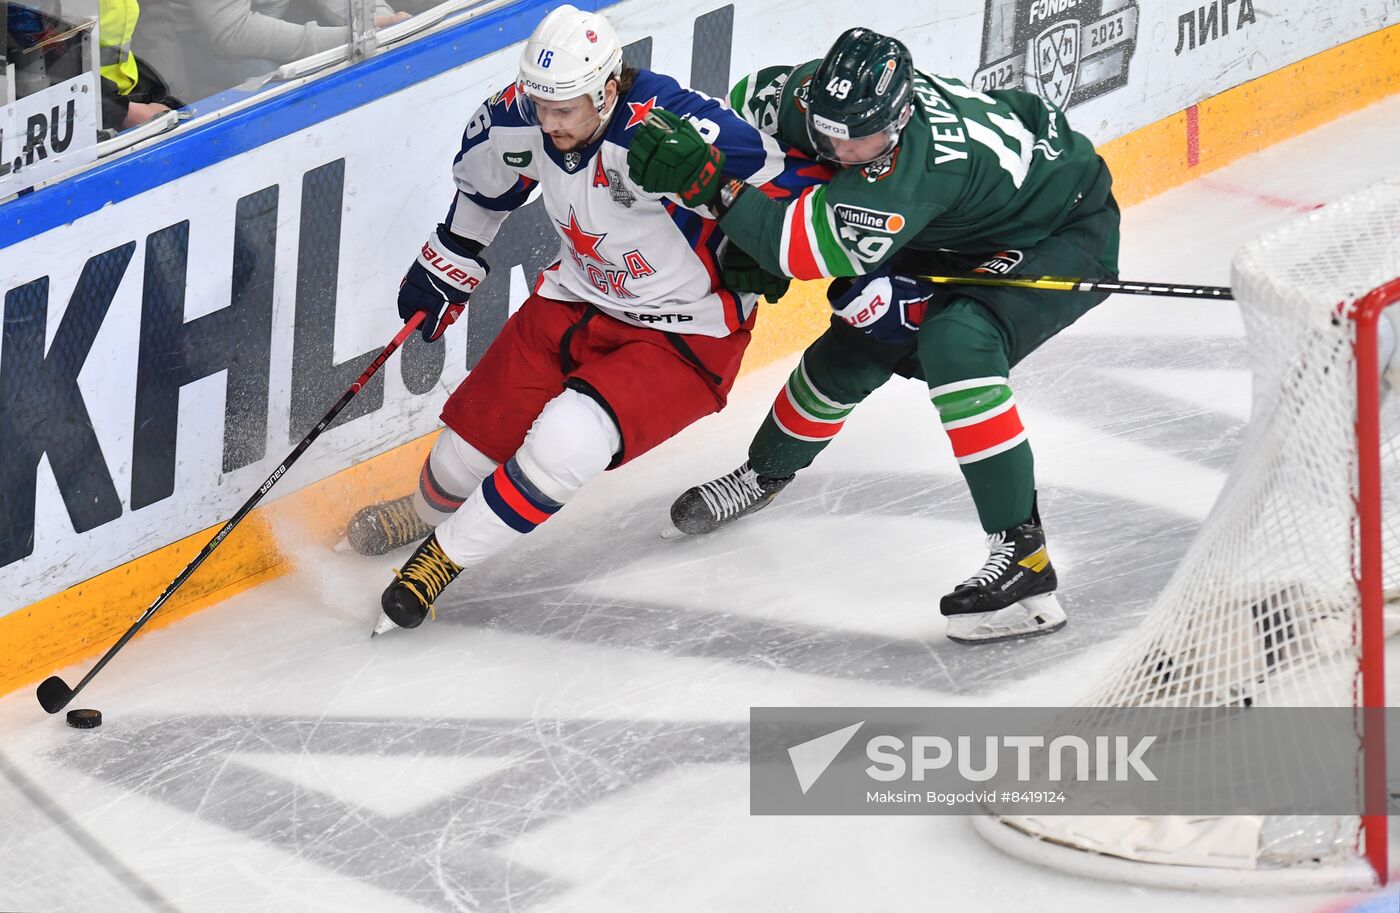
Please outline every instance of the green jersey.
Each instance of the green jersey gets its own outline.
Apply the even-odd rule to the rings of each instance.
[[[914,82],[915,111],[892,154],[868,165],[838,169],[829,183],[810,188],[792,201],[773,200],[760,193],[743,193],[719,222],[726,234],[770,271],[802,279],[867,274],[902,249],[978,252],[1030,248],[1057,230],[1104,166],[1089,139],[1070,129],[1062,111],[1037,95],[1016,90],[976,91],[953,79],[916,72]],[[731,107],[760,129],[815,158],[806,125],[805,93],[820,60],[793,67],[767,67],[739,81],[730,92]]]

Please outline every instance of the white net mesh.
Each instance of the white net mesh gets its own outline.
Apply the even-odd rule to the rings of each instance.
[[[1244,248],[1233,263],[1233,288],[1244,314],[1255,384],[1253,410],[1245,441],[1221,497],[1126,653],[1082,704],[1089,707],[1353,706],[1360,692],[1360,597],[1357,579],[1357,421],[1354,314],[1358,298],[1400,276],[1400,178],[1311,213]],[[1118,817],[1002,818],[1017,829],[1059,844],[1141,861],[1239,869],[1323,865],[1357,858],[1359,818],[1285,816],[1207,819]],[[1386,395],[1381,415],[1383,503],[1369,506],[1383,512],[1385,587],[1389,595],[1400,591],[1400,453],[1393,438],[1400,429],[1397,396]],[[1305,745],[1277,745],[1276,751],[1307,750]]]

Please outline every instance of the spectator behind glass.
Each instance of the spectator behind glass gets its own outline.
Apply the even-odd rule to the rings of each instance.
[[[104,130],[115,131],[139,125],[169,110],[183,106],[182,102],[171,96],[164,80],[149,64],[141,60],[131,51],[141,12],[137,0],[102,0],[99,7],[100,69],[101,80],[102,124]]]
[[[171,97],[164,81],[147,63],[138,59],[129,49],[139,16],[138,0],[103,0],[98,7],[99,15],[102,128],[112,133],[142,123],[170,109],[182,107],[180,100]],[[81,50],[82,34],[75,29],[82,18],[75,13],[66,19],[59,0],[29,0],[25,3],[11,2],[6,8],[6,60],[15,67],[16,97],[23,97],[78,76],[83,66]]]
[[[175,91],[187,98],[200,99],[237,85],[249,78],[265,74],[281,65],[348,43],[347,0],[166,0],[148,4],[143,11],[141,32],[137,36],[137,49],[166,75]],[[375,23],[380,29],[410,17],[408,13],[397,13],[381,0],[377,7]]]

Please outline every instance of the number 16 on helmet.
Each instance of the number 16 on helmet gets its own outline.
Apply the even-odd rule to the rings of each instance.
[[[519,68],[519,85],[526,95],[540,100],[559,101],[582,97],[588,97],[600,115],[605,113],[605,87],[608,80],[619,76],[622,69],[622,46],[612,25],[602,15],[582,11],[567,3],[555,9],[540,22],[524,45]]]

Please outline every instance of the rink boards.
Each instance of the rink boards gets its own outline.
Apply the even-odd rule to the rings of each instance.
[[[0,433],[13,436],[0,481],[0,693],[60,666],[100,650],[132,621],[315,422],[397,327],[392,298],[408,257],[450,202],[449,168],[463,126],[480,100],[512,78],[517,48],[546,4],[524,3],[434,34],[288,92],[260,107],[187,126],[179,134],[0,207],[0,273],[5,289],[5,341],[0,353]],[[1391,93],[1400,85],[1399,13],[1328,12],[1291,0],[1265,18],[1243,0],[1154,9],[1108,0],[942,3],[937,23],[883,5],[859,23],[903,36],[923,67],[963,77],[979,88],[1032,85],[1069,107],[1072,122],[1095,139],[1113,166],[1120,201],[1132,203]],[[164,623],[286,570],[277,537],[329,541],[354,507],[409,487],[443,398],[483,350],[556,246],[537,206],[512,218],[489,253],[494,276],[441,346],[410,344],[276,488],[274,502],[251,516],[156,620]],[[670,4],[627,2],[606,6],[635,61],[716,93],[749,68],[815,57],[856,15],[844,4],[767,2],[698,5],[679,18]],[[808,285],[764,311],[749,368],[793,352],[818,332],[825,320],[819,287]]]

